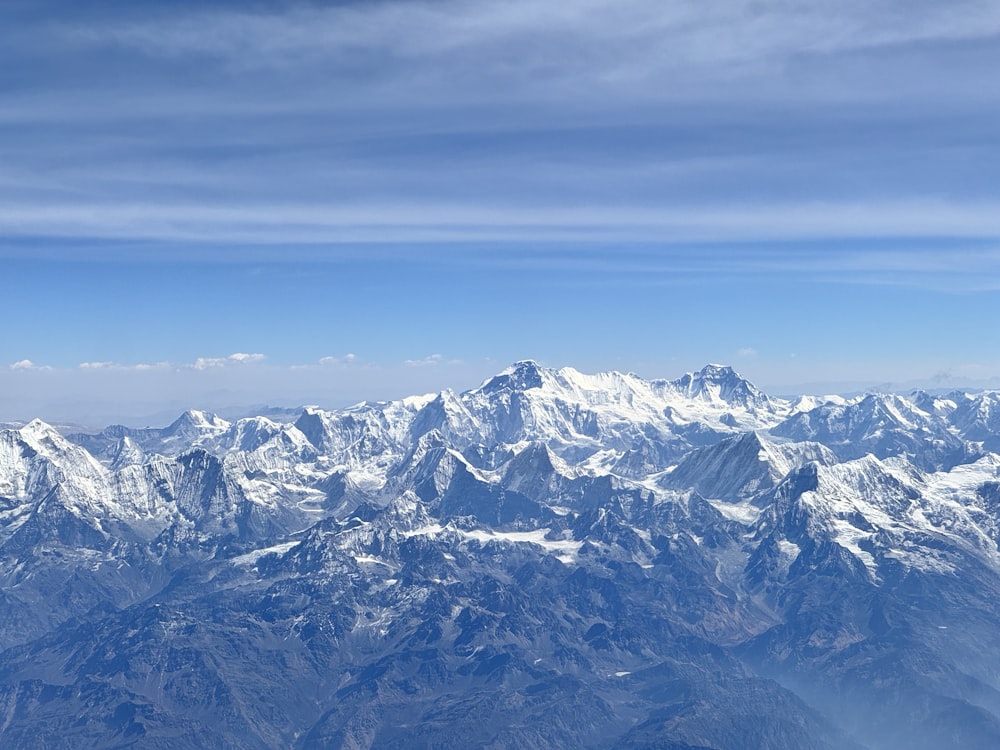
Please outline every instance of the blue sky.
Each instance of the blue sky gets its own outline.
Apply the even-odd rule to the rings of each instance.
[[[672,377],[711,361],[729,362],[764,386],[1000,383],[1000,339],[995,322],[1000,290],[1000,7],[991,2],[726,2],[603,0],[552,3],[385,0],[374,2],[6,2],[0,10],[0,312],[0,419],[144,419],[189,405],[216,408],[267,402],[340,404],[474,384],[515,359]]]

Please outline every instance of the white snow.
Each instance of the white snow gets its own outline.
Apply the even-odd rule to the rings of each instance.
[[[552,530],[546,528],[532,531],[516,532],[507,532],[482,529],[464,530],[451,525],[445,526],[435,524],[401,532],[404,537],[423,536],[440,536],[446,534],[453,534],[461,539],[475,541],[481,544],[497,542],[516,544],[533,544],[553,553],[561,560],[572,560],[581,547],[583,543],[573,540],[545,538]]]
[[[283,555],[301,542],[297,541],[289,541],[268,547],[255,550],[233,558],[231,559],[231,563],[238,566],[251,566],[255,564],[263,557],[270,554]]]
[[[725,517],[730,520],[735,521],[743,525],[752,525],[760,516],[761,510],[748,502],[736,504],[722,501],[709,499],[708,502]]]

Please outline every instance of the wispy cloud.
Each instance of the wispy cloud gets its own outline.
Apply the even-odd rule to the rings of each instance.
[[[69,30],[67,35],[83,43],[126,46],[147,55],[184,59],[194,55],[240,68],[288,68],[325,61],[394,64],[401,69],[473,59],[479,62],[478,75],[512,75],[620,81],[629,73],[634,76],[693,65],[732,65],[809,53],[828,54],[845,50],[941,40],[981,39],[1000,32],[1000,13],[995,4],[979,1],[945,5],[924,2],[910,3],[903,12],[898,2],[789,3],[730,0],[708,5],[690,0],[666,3],[649,0],[586,0],[544,5],[523,0],[497,4],[472,4],[446,0],[442,2],[394,2],[326,7],[290,7],[275,13],[202,11],[182,18],[151,23],[112,23]],[[508,64],[511,54],[522,61],[515,67]]]
[[[259,353],[246,353],[238,352],[225,357],[200,357],[188,366],[196,370],[203,370],[227,367],[229,366],[256,363],[261,362],[266,359],[266,355]]]
[[[998,55],[987,42],[1000,33],[1000,6],[981,0],[952,3],[846,2],[583,0],[558,3],[392,0],[376,3],[283,3],[268,10],[153,4],[141,15],[36,21],[34,27],[0,34],[0,66],[33,72],[0,96],[0,121],[8,124],[0,151],[0,236],[238,245],[481,242],[690,242],[897,236],[999,237],[1000,198],[992,174],[996,104],[987,96]],[[40,45],[56,65],[30,65]],[[125,63],[132,75],[112,75]]]
[[[319,359],[318,364],[322,366],[345,365],[354,364],[357,360],[356,354],[350,353],[340,357],[332,356],[326,356]]]
[[[407,367],[420,367],[435,366],[441,364],[443,360],[442,354],[432,354],[419,359],[410,359],[404,360],[403,365]]]
[[[345,355],[309,364],[286,364],[257,359],[205,358],[225,362],[196,369],[195,363],[129,364],[100,361],[88,362],[89,367],[40,367],[25,361],[0,369],[0,412],[4,419],[29,419],[37,415],[49,420],[82,420],[96,428],[117,421],[150,425],[150,413],[169,423],[171,409],[181,410],[195,406],[233,414],[244,414],[251,405],[265,403],[292,407],[302,404],[319,404],[334,409],[364,400],[382,400],[435,391],[448,387],[469,389],[494,371],[492,363],[467,364],[426,357],[427,364],[439,363],[443,366],[409,366],[400,362],[369,362]],[[46,377],[35,376],[43,369]]]
[[[165,361],[152,363],[142,362],[138,363],[126,364],[113,361],[86,361],[78,364],[79,370],[100,371],[125,371],[146,372],[150,371],[170,369],[175,366],[170,363]]]
[[[379,364],[372,362],[363,362],[355,353],[348,353],[342,356],[326,355],[314,362],[293,364],[289,366],[289,370],[302,371],[341,371],[363,369],[371,370],[380,368]]]
[[[183,370],[202,371],[213,370],[265,362],[266,355],[259,353],[251,353],[238,352],[222,357],[199,357],[189,362],[170,362],[166,361],[152,362],[125,363],[107,360],[84,361],[78,364],[77,368],[84,371],[149,372],[171,370],[179,371]]]
[[[869,202],[783,203],[751,207],[697,205],[686,208],[584,206],[562,207],[430,205],[282,206],[211,207],[188,205],[119,205],[106,207],[77,205],[10,206],[0,211],[0,229],[10,235],[133,240],[273,244],[335,245],[357,243],[490,242],[503,241],[596,242],[619,240],[638,242],[717,242],[841,238],[928,237],[990,239],[1000,237],[1000,202],[886,201]],[[854,264],[880,264],[878,253],[867,261],[859,254]],[[8,244],[0,255],[26,252]]]
[[[353,353],[337,356],[325,356],[312,363],[269,363],[266,354],[238,352],[226,356],[218,357],[200,357],[188,362],[176,361],[126,363],[107,360],[82,361],[74,368],[60,368],[47,365],[37,365],[27,358],[8,365],[8,370],[13,371],[40,370],[70,372],[74,369],[95,373],[166,372],[198,374],[216,372],[227,369],[231,371],[244,370],[253,366],[265,366],[270,372],[278,373],[299,370],[317,370],[336,367],[342,368],[361,364],[359,357]],[[434,354],[421,359],[404,361],[403,366],[423,366],[445,363],[441,354]],[[387,367],[376,363],[368,363],[367,367]],[[459,360],[449,360],[448,364],[459,364]]]
[[[253,365],[262,366],[273,374],[303,370],[318,371],[330,368],[346,368],[363,364],[357,354],[350,353],[340,356],[325,356],[312,363],[268,363],[268,357],[261,353],[248,353],[239,352],[223,357],[199,357],[189,362],[154,362],[124,363],[112,361],[83,361],[74,368],[60,368],[47,365],[37,365],[30,360],[24,359],[10,364],[7,369],[11,371],[47,371],[69,373],[74,370],[107,374],[120,374],[150,372],[193,374],[218,372],[227,369],[231,371],[247,371]],[[440,354],[435,353],[419,359],[407,359],[401,363],[402,368],[429,367],[443,364],[460,365],[465,364],[459,359],[446,359]],[[374,369],[389,370],[400,365],[389,365],[371,362],[364,363],[361,369]]]

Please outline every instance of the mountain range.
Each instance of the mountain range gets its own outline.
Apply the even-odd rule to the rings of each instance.
[[[948,750],[1000,748],[1000,396],[998,392],[774,398],[726,366],[712,365],[670,381],[614,372],[589,374],[524,361],[464,393],[444,392],[335,410],[307,407],[291,422],[256,416],[230,421],[192,409],[161,430],[111,426],[97,433],[64,434],[39,420],[0,430],[0,746],[7,748],[560,748]]]

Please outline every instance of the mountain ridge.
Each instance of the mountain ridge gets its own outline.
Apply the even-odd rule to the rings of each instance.
[[[715,364],[673,380],[645,380],[633,374],[551,370],[526,359],[462,394],[450,391],[331,410],[309,407],[281,422],[262,415],[227,420],[191,409],[165,428],[112,427],[64,436],[40,421],[0,431],[0,714],[0,743],[11,747],[62,746],[377,747],[490,745],[496,747],[744,747],[749,736],[769,747],[955,748],[1000,744],[1000,649],[988,638],[1000,591],[1000,464],[994,395],[886,396],[790,401],[770,397],[729,367]],[[877,664],[889,654],[905,666],[885,673]],[[573,723],[578,711],[589,711],[590,725]],[[891,693],[876,688],[891,673]],[[184,723],[195,704],[200,718]]]

